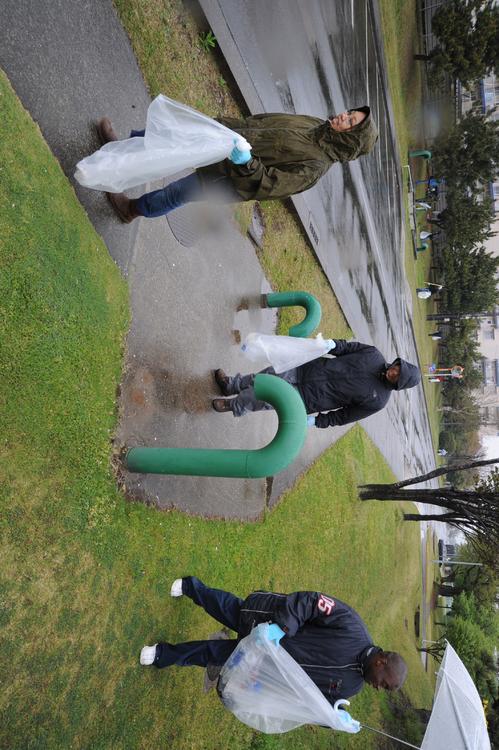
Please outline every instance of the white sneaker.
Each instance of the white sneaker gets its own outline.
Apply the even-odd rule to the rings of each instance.
[[[156,649],[157,643],[152,646],[145,646],[141,649],[140,656],[140,664],[146,666],[153,665],[156,654]]]
[[[171,587],[170,595],[173,597],[179,597],[183,595],[182,586],[182,578],[181,578],[174,580]]]

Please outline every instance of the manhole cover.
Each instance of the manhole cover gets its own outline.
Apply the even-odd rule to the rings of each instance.
[[[173,234],[177,241],[182,245],[186,247],[193,247],[198,241],[201,235],[200,220],[192,206],[187,205],[174,210],[165,217]]]

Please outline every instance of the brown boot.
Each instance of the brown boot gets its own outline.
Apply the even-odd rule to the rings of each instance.
[[[109,201],[122,222],[129,223],[140,216],[136,208],[136,202],[134,199],[130,199],[123,193],[110,193],[106,193]]]
[[[119,139],[113,127],[111,120],[107,117],[103,117],[96,125],[97,132],[101,141],[103,145],[109,142],[116,141]]]
[[[212,400],[212,406],[215,411],[219,413],[232,412],[231,403],[233,399],[227,399],[217,398]]]
[[[221,369],[215,369],[214,372],[214,376],[216,383],[219,388],[222,395],[227,396],[234,395],[230,393],[229,386],[229,379],[225,372]]]

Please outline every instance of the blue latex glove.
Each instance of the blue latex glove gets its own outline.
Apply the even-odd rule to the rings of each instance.
[[[351,702],[345,699],[338,699],[333,706],[334,711],[337,717],[341,722],[343,730],[350,733],[356,733],[360,731],[362,725],[356,720],[354,720],[348,712],[342,708],[344,705],[349,706]]]
[[[310,427],[315,426],[316,424],[316,417],[312,415],[308,415],[310,416],[307,416],[307,426]]]
[[[242,165],[247,164],[251,160],[252,156],[250,150],[241,150],[235,145],[228,158],[235,164]],[[238,143],[235,139],[233,143]]]
[[[353,719],[351,715],[347,711],[343,710],[338,710],[337,715],[340,719],[345,728],[345,730],[350,732],[355,733],[359,732],[361,727],[359,722]]]
[[[266,632],[266,636],[270,641],[275,642],[275,646],[279,645],[279,640],[286,634],[277,624],[273,623],[268,626],[268,628]]]

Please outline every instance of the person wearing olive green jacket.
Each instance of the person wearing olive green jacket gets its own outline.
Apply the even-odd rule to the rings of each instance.
[[[279,113],[254,115],[242,120],[222,118],[218,121],[243,136],[253,146],[251,151],[242,151],[235,147],[228,158],[220,162],[197,169],[193,174],[175,181],[163,188],[143,195],[137,199],[129,199],[124,193],[108,194],[108,198],[122,221],[127,223],[140,216],[152,218],[164,215],[189,202],[202,200],[211,195],[217,195],[227,202],[240,202],[253,199],[262,200],[283,199],[306,190],[315,185],[334,163],[350,161],[370,152],[379,137],[368,106],[362,106],[323,120],[312,116]],[[109,118],[102,118],[97,126],[102,142],[118,140]],[[132,131],[130,137],[144,136],[144,131]]]

